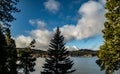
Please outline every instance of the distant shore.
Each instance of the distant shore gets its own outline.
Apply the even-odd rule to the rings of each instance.
[[[68,56],[77,57],[94,57],[98,55],[98,51],[97,50],[85,49],[78,49],[80,50],[70,51],[69,50],[70,55]],[[35,57],[48,57],[47,52],[48,51],[39,50],[35,49],[31,49],[32,53],[33,51],[32,55]],[[23,49],[25,48],[18,48],[17,47],[18,51]]]

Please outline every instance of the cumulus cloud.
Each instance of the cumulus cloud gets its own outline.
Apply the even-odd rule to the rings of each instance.
[[[35,47],[36,49],[47,50],[48,46],[50,42],[50,40],[52,36],[53,33],[52,32],[47,30],[47,29],[44,28],[47,24],[43,21],[35,19],[36,20],[32,19],[28,21],[30,22],[29,23],[32,25],[37,25],[37,29],[30,31],[29,32],[30,35],[28,36],[21,35],[16,37],[15,39],[16,43],[16,45],[19,49],[20,46],[22,48],[28,46],[30,42],[34,39],[36,40]]]
[[[40,28],[41,27],[45,27],[46,25],[47,24],[43,21],[37,21],[38,27]]]
[[[46,25],[46,23],[44,21],[36,19],[37,20],[30,19],[29,22],[31,25],[37,25],[37,28],[43,29]]]
[[[15,38],[17,48],[18,47],[19,48],[28,46],[31,41],[32,41],[32,37],[28,36],[21,35]]]
[[[31,35],[33,39],[34,38],[36,41],[36,48],[39,49],[39,48],[44,50],[45,49],[46,50],[47,49],[50,42],[50,40],[52,36],[52,32],[51,32],[47,30],[42,30],[39,29],[31,31]]]
[[[79,28],[82,35],[83,36],[79,37],[79,39],[93,36],[94,35],[100,34],[102,29],[103,29],[103,25],[105,21],[104,14],[105,14],[105,10],[102,4],[94,1],[88,1],[90,2],[86,3],[80,7],[82,8],[79,9],[79,14],[82,14],[82,18],[80,19],[79,20],[77,26]]]
[[[64,25],[63,27],[60,28],[61,31],[64,36],[66,41],[72,40],[76,38],[76,33],[78,32],[75,30],[76,29],[76,26],[73,25]],[[74,30],[73,30],[74,29]]]
[[[65,36],[67,41],[69,41],[73,39],[81,40],[82,39],[90,37],[96,35],[101,34],[101,30],[103,29],[103,24],[105,20],[104,16],[105,12],[105,10],[103,6],[100,2],[90,1],[84,4],[79,8],[78,12],[81,16],[81,18],[77,21],[79,22],[75,25],[63,25],[65,26],[61,27],[61,31],[62,31],[64,36]]]
[[[27,36],[21,35],[15,38],[17,48],[18,47],[24,47],[28,46],[30,42],[34,39],[36,40],[35,47],[36,49],[40,49],[45,50],[47,49],[50,42],[50,40],[52,36],[51,37],[52,34],[53,33],[47,30],[43,30],[37,29],[35,30],[33,30],[30,32],[30,36]]]
[[[54,13],[58,11],[59,9],[60,3],[58,1],[52,0],[48,0],[48,1],[44,3],[45,8],[51,12]]]

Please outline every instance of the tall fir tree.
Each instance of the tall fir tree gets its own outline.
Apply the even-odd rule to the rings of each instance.
[[[9,27],[7,30],[6,28],[5,37],[6,35],[7,48],[6,47],[7,55],[6,53],[7,60],[7,64],[6,64],[8,71],[9,74],[17,74],[17,64],[16,66],[17,58],[17,52],[15,42],[11,37]]]
[[[56,33],[55,33],[53,38],[51,40],[48,51],[47,50],[48,54],[48,58],[46,58],[45,62],[46,60],[46,62],[43,67],[44,69],[44,71],[40,73],[43,74],[68,74],[73,72],[76,70],[71,70],[71,69],[73,65],[74,64],[72,60],[70,60],[69,53],[65,47],[64,45],[65,45],[64,41],[64,37],[62,36],[60,31],[58,27],[56,30]]]
[[[36,58],[34,57],[33,57],[32,53],[32,49],[30,48],[34,47],[35,41],[34,39],[30,44],[29,46],[28,46],[24,49],[20,51],[21,56],[20,54],[19,58],[20,64],[19,63],[19,68],[23,68],[24,69],[24,73],[27,74],[31,74],[29,73],[35,71],[34,67],[35,65]]]
[[[104,44],[100,47],[99,56],[98,54],[99,59],[96,61],[97,63],[101,68],[101,70],[105,70],[105,73],[108,74],[113,74],[115,70],[119,70],[120,68],[120,0],[106,0],[106,4],[105,7],[107,11],[107,13],[105,15],[107,20],[104,24],[104,28],[105,27],[102,32],[103,32],[104,36],[103,34],[104,40]]]

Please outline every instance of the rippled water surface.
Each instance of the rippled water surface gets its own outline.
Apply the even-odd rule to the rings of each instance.
[[[99,58],[95,57],[71,57],[71,58],[74,62],[73,69],[75,69],[77,70],[73,73],[71,74],[104,74],[104,71],[100,71],[100,70],[99,66],[94,62]],[[45,62],[45,59],[43,58],[38,58],[36,62],[36,66],[35,67],[36,71],[31,73],[32,74],[40,74],[40,70],[41,71],[44,69],[42,67]],[[120,74],[120,70],[116,72],[114,73],[116,74]]]

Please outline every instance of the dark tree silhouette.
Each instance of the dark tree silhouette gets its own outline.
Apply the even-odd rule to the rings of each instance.
[[[65,45],[64,41],[64,37],[62,36],[60,31],[58,27],[56,30],[56,32],[54,36],[51,40],[48,51],[47,50],[48,54],[48,58],[46,58],[45,62],[46,60],[46,62],[43,67],[44,69],[43,73],[42,71],[41,74],[68,74],[73,72],[76,70],[71,70],[73,63],[74,62],[70,60],[69,53],[65,47],[64,45]]]
[[[10,37],[10,31],[8,35],[8,30],[10,26],[10,22],[11,22],[16,19],[14,17],[12,14],[12,13],[19,12],[19,10],[15,7],[18,1],[19,0],[0,0],[0,60],[1,58],[0,63],[0,74],[8,74],[6,73],[12,74],[16,74],[16,72],[15,69],[16,71],[15,64],[14,66],[12,61],[16,62],[16,61],[12,59],[16,58],[16,56],[15,57],[14,58],[13,53],[16,55],[17,54],[15,53],[14,52],[15,44],[13,39],[11,38]],[[9,34],[9,38],[7,41],[8,36]],[[7,32],[7,36],[5,35]],[[13,68],[14,70],[15,72],[13,72]],[[9,40],[11,41],[8,41]]]
[[[4,35],[1,29],[1,26],[0,29],[0,74],[7,74],[8,70],[7,72],[6,61],[7,61],[6,57],[7,59],[6,55],[7,51],[6,50],[7,46],[6,48],[7,44],[7,43]]]
[[[17,9],[16,6],[19,1],[20,0],[0,0],[0,22],[1,22],[5,25],[10,26],[9,23],[10,21],[11,23],[14,19],[15,21],[15,19],[12,14],[13,13],[21,11]]]
[[[0,74],[8,74],[6,73],[12,74],[16,74],[16,70],[15,72],[16,69],[15,64],[16,60],[15,62],[16,58],[16,52],[14,48],[15,48],[15,43],[13,39],[11,38],[10,33],[9,26],[10,28],[10,22],[11,22],[16,19],[14,17],[12,14],[12,13],[19,12],[19,11],[16,7],[16,5],[18,1],[19,0],[0,0],[0,60],[1,58],[0,63]]]
[[[18,67],[19,65],[19,68],[23,68],[24,69],[24,73],[26,74],[30,74],[28,73],[32,72],[36,70],[34,68],[36,59],[37,58],[33,57],[31,48],[34,47],[35,40],[33,40],[30,44],[29,46],[24,49],[20,51],[21,56],[19,56],[20,65],[19,63]]]
[[[99,59],[96,61],[97,63],[101,68],[101,70],[105,70],[106,74],[114,74],[112,73],[116,70],[119,70],[120,68],[120,0],[106,0],[106,3],[105,8],[107,9],[107,13],[105,15],[107,19],[105,23],[104,22],[104,27],[105,27],[102,32],[103,32],[104,36],[103,34],[104,40],[104,44],[100,47],[99,56],[98,54]]]
[[[17,74],[17,67],[16,63],[17,59],[17,54],[15,42],[11,37],[9,27],[7,30],[6,28],[5,37],[6,35],[7,48],[6,47],[7,55],[6,53],[7,60],[7,64],[6,64],[8,71],[9,74]]]

